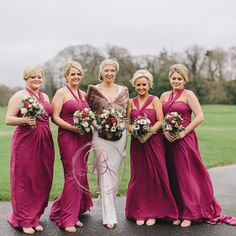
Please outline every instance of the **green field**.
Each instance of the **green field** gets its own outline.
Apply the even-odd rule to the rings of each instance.
[[[204,162],[208,168],[218,166],[236,163],[236,106],[222,105],[205,105],[203,108],[205,117],[205,121],[198,127],[196,131],[198,135],[202,155]],[[6,108],[0,107],[0,184],[0,200],[9,200],[10,196],[9,177],[10,151],[11,136],[15,127],[6,126],[4,123]],[[56,152],[54,172],[54,179],[53,186],[50,197],[51,200],[55,199],[61,190],[63,185],[63,173],[58,152],[56,137],[57,128],[52,124],[52,129],[54,137]],[[127,155],[124,167],[123,166],[123,171],[119,193],[121,195],[125,194],[129,178],[129,155]],[[97,196],[96,182],[96,178],[89,173],[89,181],[93,195],[93,196]],[[89,165],[91,169],[92,166],[92,159],[90,156]],[[129,142],[127,148],[127,154],[129,153]]]

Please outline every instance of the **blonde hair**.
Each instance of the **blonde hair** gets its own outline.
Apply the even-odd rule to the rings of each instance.
[[[102,73],[105,66],[106,65],[113,65],[115,68],[117,73],[119,70],[119,64],[116,58],[109,58],[104,60],[103,60],[100,65],[99,68],[99,74],[98,76],[99,80],[102,80]]]
[[[72,67],[78,69],[81,73],[83,78],[84,74],[84,72],[82,67],[80,63],[76,61],[71,61],[73,62],[66,63],[64,67],[64,77],[66,78],[69,74],[70,70]]]
[[[130,81],[133,87],[134,87],[137,80],[138,79],[144,77],[149,81],[150,88],[154,87],[153,86],[153,78],[152,74],[147,70],[145,69],[141,69],[137,70],[134,74],[133,77]]]
[[[29,77],[37,73],[38,72],[40,72],[42,75],[43,78],[44,74],[43,69],[39,66],[35,65],[31,65],[31,66],[26,67],[23,73],[23,78],[25,81],[28,80]]]
[[[170,78],[174,72],[176,72],[180,74],[187,83],[189,81],[188,70],[186,66],[182,64],[175,64],[171,66],[169,70],[169,80]]]

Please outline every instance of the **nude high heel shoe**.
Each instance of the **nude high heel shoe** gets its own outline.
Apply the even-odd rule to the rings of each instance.
[[[138,220],[137,219],[136,224],[140,226],[143,225],[144,225],[145,221],[143,220]]]
[[[34,234],[35,232],[36,231],[32,228],[27,228],[23,227],[22,229],[25,234]]]
[[[39,225],[35,227],[35,230],[40,232],[44,230],[44,229],[42,225]]]
[[[181,227],[185,227],[183,228],[191,226],[191,221],[187,220],[183,220],[181,224]]]
[[[73,226],[67,226],[69,227],[65,227],[64,229],[66,232],[73,233],[77,232],[76,228]]]
[[[156,222],[156,220],[154,219],[148,219],[146,222],[147,227],[148,226],[151,226],[155,224]]]
[[[178,219],[175,220],[171,223],[174,225],[178,225],[182,222]]]
[[[115,228],[114,227],[114,224],[106,224],[106,228],[111,229]]]

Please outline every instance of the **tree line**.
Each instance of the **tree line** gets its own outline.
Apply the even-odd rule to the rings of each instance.
[[[55,57],[48,61],[42,66],[45,72],[45,81],[43,89],[51,99],[57,89],[65,85],[65,80],[63,74],[63,68],[65,63],[71,60],[75,60],[81,63],[84,69],[85,76],[80,85],[81,89],[86,91],[88,85],[99,83],[98,76],[99,64],[103,59],[109,57],[115,57],[119,61],[120,67],[117,77],[117,83],[128,86],[131,98],[136,94],[129,81],[136,70],[140,68],[146,68],[153,74],[154,80],[154,86],[150,93],[160,96],[165,91],[171,89],[169,84],[168,75],[168,71],[171,65],[177,63],[185,64],[189,70],[190,82],[185,86],[189,89],[193,90],[202,104],[236,104],[236,47],[232,47],[226,50],[221,48],[216,48],[209,50],[195,45],[188,48],[182,52],[175,52],[162,49],[159,55],[147,55],[135,56],[130,54],[128,50],[123,47],[113,46],[108,46],[104,49],[95,48],[90,45],[80,45],[68,47],[58,53]],[[17,88],[11,89],[4,85],[0,85],[0,106],[6,105],[9,98]]]

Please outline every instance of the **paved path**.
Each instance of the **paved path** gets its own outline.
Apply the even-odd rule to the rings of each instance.
[[[79,229],[77,233],[67,233],[55,226],[54,223],[49,220],[48,213],[51,202],[49,205],[41,219],[42,224],[45,228],[44,232],[34,234],[37,236],[55,236],[74,235],[105,236],[109,235],[113,236],[120,235],[125,236],[134,235],[141,236],[146,235],[150,236],[154,235],[161,236],[236,236],[236,226],[230,226],[225,224],[211,225],[203,223],[199,224],[195,224],[188,228],[184,229],[178,226],[173,226],[169,223],[165,222],[160,222],[155,225],[150,227],[146,226],[136,226],[135,222],[126,220],[124,217],[124,213],[125,197],[118,197],[117,202],[118,224],[113,230],[109,230],[102,226],[101,213],[100,207],[97,199],[94,199],[94,206],[91,212],[83,215],[81,219],[84,223],[84,228]],[[223,215],[231,215],[236,217],[236,165],[233,166],[221,167],[210,169],[209,171],[214,185],[216,197],[223,207]],[[11,210],[10,202],[0,202],[0,236],[19,236],[26,235],[14,229],[6,222],[5,217]]]

